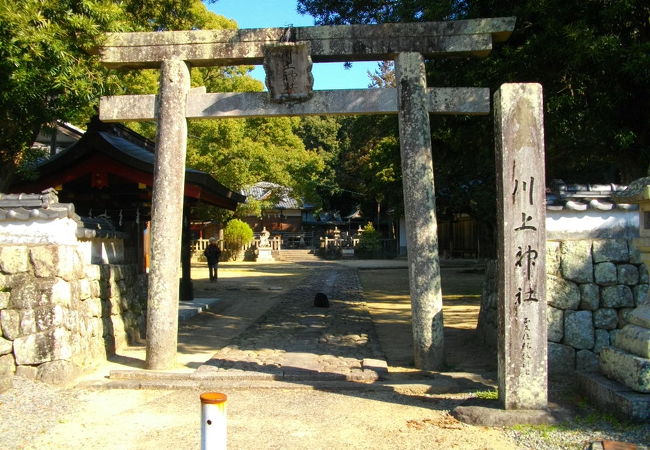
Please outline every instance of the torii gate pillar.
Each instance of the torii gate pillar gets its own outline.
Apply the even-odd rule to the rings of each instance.
[[[155,160],[152,204],[151,253],[151,266],[149,280],[147,310],[147,340],[146,363],[147,369],[160,370],[171,368],[175,360],[177,345],[178,313],[179,269],[184,192],[184,170],[186,154],[187,138],[186,104],[190,86],[190,72],[187,64],[182,59],[171,59],[162,61],[160,79],[158,124]]]
[[[429,114],[426,102],[426,76],[423,56],[418,53],[399,53],[395,61],[399,108],[399,126],[405,217],[408,240],[409,277],[411,299],[412,323],[415,366],[425,370],[441,370],[444,364],[443,318],[436,217],[434,180],[431,145]]]

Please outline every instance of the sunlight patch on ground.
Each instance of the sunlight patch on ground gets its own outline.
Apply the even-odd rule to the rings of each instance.
[[[450,300],[471,299],[480,299],[482,295],[478,294],[470,295],[464,294],[458,295],[454,294],[446,295],[443,292],[443,300]]]
[[[406,269],[396,269],[394,270],[365,270],[360,273],[360,278],[363,286],[366,303],[374,321],[378,323],[392,325],[399,327],[404,340],[410,340],[411,332],[411,306],[408,281],[408,274]],[[480,296],[482,275],[462,273],[461,271],[448,271],[443,276],[443,313],[445,327],[449,329],[461,329],[465,330],[475,328],[480,307]],[[389,341],[381,345],[392,345]]]
[[[219,278],[227,279],[238,278],[268,277],[281,278],[304,276],[309,270],[295,265],[292,266],[285,264],[275,267],[272,265],[249,265],[243,266],[239,263],[220,263],[218,267],[218,272]],[[192,267],[192,278],[195,280],[208,279],[208,269],[206,264],[194,264]]]
[[[393,302],[409,301],[409,295],[401,295],[383,294],[378,291],[367,290],[366,293],[369,298],[372,298],[373,302],[383,301],[386,302],[388,301]]]

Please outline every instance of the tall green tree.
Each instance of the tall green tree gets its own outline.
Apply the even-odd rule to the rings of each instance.
[[[378,210],[383,211],[390,207],[397,212],[401,211],[401,174],[399,160],[399,147],[397,143],[397,122],[395,116],[373,116],[333,117],[304,117],[297,132],[308,149],[316,149],[323,158],[325,168],[317,182],[316,190],[321,200],[322,209],[329,211],[337,211],[343,216],[353,213],[360,207],[367,217],[375,218]],[[370,87],[394,87],[394,76],[391,62],[382,62],[376,71],[368,74]]]
[[[515,16],[518,24],[509,40],[496,46],[488,58],[439,59],[427,65],[428,84],[432,86],[466,86],[489,87],[493,93],[504,82],[539,82],[544,88],[547,178],[562,178],[570,182],[604,182],[625,183],[647,174],[650,161],[650,105],[650,3],[642,0],[529,0],[519,1],[469,0],[465,1],[407,0],[299,0],[299,10],[315,16],[319,24],[407,22],[467,19],[485,17]],[[495,221],[495,195],[492,121],[486,118],[432,116],[432,147],[436,182],[438,214],[450,216],[458,212],[470,213],[489,228]]]
[[[29,155],[28,151],[41,128],[59,119],[83,125],[93,112],[101,95],[124,92],[124,78],[102,67],[94,50],[101,44],[105,32],[200,28],[225,19],[209,14],[200,0],[173,0],[155,1],[129,0],[22,0],[18,3],[8,0],[0,0],[0,106],[0,193],[12,183],[17,170]],[[134,83],[143,83],[140,77],[130,77]]]
[[[0,92],[0,111],[4,120],[0,121],[0,192],[10,184],[16,171],[29,155],[28,150],[41,128],[57,120],[66,120],[83,126],[95,112],[100,95],[121,94],[150,94],[158,91],[159,70],[140,70],[116,72],[105,69],[93,53],[106,31],[209,29],[236,29],[236,22],[208,11],[200,0],[166,0],[162,1],[120,0],[25,0],[23,9],[17,9],[6,0],[0,0],[0,78],[3,88]],[[307,149],[295,132],[301,124],[297,118],[193,121],[189,125],[188,165],[209,172],[231,189],[238,190],[257,181],[270,181],[293,188],[298,196],[314,197],[314,185],[324,167],[323,154],[317,149]],[[262,84],[248,76],[251,66],[192,68],[192,86],[206,86],[210,92],[262,91]],[[129,124],[133,129],[151,138],[155,137],[156,127],[154,122]]]
[[[317,152],[306,149],[302,141],[293,131],[300,120],[296,118],[279,118],[275,119],[235,119],[191,122],[189,127],[188,154],[188,165],[212,174],[216,179],[233,190],[240,190],[261,181],[273,182],[293,189],[294,195],[300,198],[309,197],[313,198],[311,187],[324,168],[323,160]],[[259,214],[259,204],[252,209],[248,208],[240,214]]]
[[[341,128],[341,122],[338,118],[330,116],[309,116],[301,118],[295,131],[302,141],[306,149],[316,154],[322,160],[323,168],[319,173],[313,173],[307,191],[306,197],[318,207],[329,211],[341,209],[341,199],[345,194],[338,181],[341,168],[340,161],[341,145],[339,137],[339,132]],[[350,207],[344,207],[345,211],[340,212],[346,212]]]
[[[546,116],[547,170],[550,176],[579,181],[627,182],[646,173],[650,159],[650,111],[647,107],[650,100],[650,89],[647,82],[650,77],[650,4],[642,0],[626,0],[613,2],[606,0],[537,0],[517,1],[471,0],[459,2],[412,0],[299,0],[299,9],[315,16],[320,24],[400,22],[461,19],[483,17],[517,16],[517,26],[509,41],[498,46],[487,59],[441,59],[428,66],[428,84],[440,86],[486,86],[495,89],[503,82],[540,82],[544,87]],[[468,149],[447,130],[459,121],[455,118],[435,123],[438,145],[449,149],[452,156]],[[480,147],[471,149],[472,153],[491,151],[491,127],[478,122],[463,132],[476,136],[469,139]]]
[[[347,183],[352,182],[351,188],[362,193],[357,203],[365,217],[376,219],[378,226],[382,216],[390,210],[395,218],[403,212],[403,202],[401,184],[401,166],[397,116],[391,116],[363,116],[347,118],[343,129],[348,139],[344,140],[346,144],[346,152],[341,156],[346,173],[343,179]],[[394,65],[392,61],[379,62],[374,72],[368,71],[370,88],[396,88]]]
[[[42,125],[49,123],[57,119],[73,120],[92,103],[92,99],[104,92],[114,79],[107,77],[96,57],[89,56],[89,52],[100,42],[101,32],[110,29],[118,29],[124,24],[120,20],[122,11],[115,3],[102,1],[52,0],[24,0],[18,8],[15,1],[0,0],[0,96],[0,192],[8,186]]]
[[[394,210],[395,214],[400,214],[403,208],[402,203],[400,152],[396,116],[358,116],[343,119],[340,135],[342,149],[339,157],[340,165],[338,180],[345,192],[353,193],[354,206],[360,207],[364,217],[374,220],[390,209]]]

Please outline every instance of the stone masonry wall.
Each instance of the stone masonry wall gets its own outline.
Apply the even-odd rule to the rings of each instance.
[[[11,379],[14,374],[53,383],[65,383],[132,341],[139,339],[144,326],[144,315],[146,311],[146,290],[143,277],[139,277],[133,265],[85,265],[78,247],[61,245],[0,245],[0,391],[11,385]]]
[[[627,324],[627,316],[634,307],[649,302],[648,295],[650,279],[646,266],[642,263],[639,251],[632,245],[632,241],[611,239],[547,241],[546,267],[548,308],[547,313],[549,372],[565,372],[575,370],[598,371],[598,353],[611,342],[613,334]],[[486,344],[496,346],[497,308],[496,283],[496,265],[493,261],[488,266],[482,299],[478,327],[479,334]]]

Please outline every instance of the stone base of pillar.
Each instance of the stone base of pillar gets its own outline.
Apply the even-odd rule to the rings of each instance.
[[[479,426],[491,426],[538,425],[549,425],[558,424],[572,419],[572,414],[569,410],[558,407],[552,407],[541,409],[528,410],[520,409],[502,409],[497,400],[477,400],[478,405],[457,406],[450,414],[463,423]]]
[[[267,261],[273,261],[274,259],[272,255],[272,249],[270,248],[259,248],[258,251],[257,260],[258,262]]]

